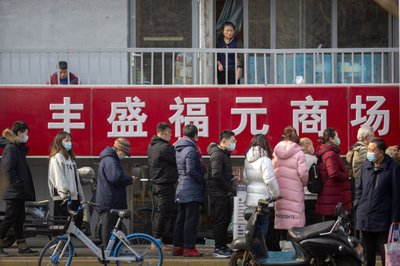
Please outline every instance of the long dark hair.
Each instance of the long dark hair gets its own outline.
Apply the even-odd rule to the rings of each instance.
[[[263,134],[258,134],[254,136],[251,141],[249,147],[247,151],[248,151],[253,147],[257,147],[261,148],[267,152],[267,158],[268,156],[271,160],[273,158],[272,151],[272,150],[268,141],[267,140],[265,135]]]
[[[287,126],[284,130],[280,141],[289,140],[293,142],[298,144],[300,143],[300,139],[295,128],[292,126]]]
[[[323,131],[323,135],[319,137],[318,142],[318,144],[325,144],[330,142],[330,138],[334,138],[336,135],[336,130],[333,128],[327,128]]]
[[[62,143],[62,140],[68,137],[72,140],[71,134],[67,132],[61,131],[60,133],[59,131],[53,140],[53,141],[50,147],[50,157],[54,156],[59,152],[63,155],[65,159],[68,159],[70,156],[72,160],[75,160],[75,156],[72,149],[69,151],[66,150]]]

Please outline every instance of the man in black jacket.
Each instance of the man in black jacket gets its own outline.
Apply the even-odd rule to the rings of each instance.
[[[379,249],[382,261],[382,265],[385,265],[385,253],[384,244],[387,242],[389,229],[392,223],[400,223],[400,194],[400,166],[395,163],[389,156],[385,154],[386,146],[385,142],[380,138],[372,138],[368,146],[367,159],[368,161],[364,163],[361,169],[360,185],[357,189],[354,203],[357,218],[356,223],[356,228],[362,232],[364,250],[366,254],[366,265],[375,265],[376,257],[376,247],[380,248]]]
[[[213,230],[215,242],[215,250],[212,256],[226,258],[232,256],[232,250],[226,245],[227,243],[226,236],[228,227],[230,223],[233,209],[232,194],[232,182],[237,178],[232,175],[232,168],[230,156],[230,152],[234,150],[236,146],[235,133],[229,130],[225,130],[220,133],[219,144],[212,143],[208,146],[207,151],[210,155],[210,164],[208,184],[208,190],[210,198],[211,207],[211,211],[213,219]]]
[[[4,129],[3,136],[0,140],[0,147],[4,148],[1,164],[3,173],[7,176],[9,183],[3,197],[6,203],[5,217],[0,226],[0,247],[7,247],[15,241],[6,236],[9,229],[14,226],[15,238],[18,248],[18,255],[37,255],[38,252],[30,249],[27,245],[24,236],[23,226],[25,219],[25,201],[35,201],[35,192],[31,172],[27,163],[26,157],[28,149],[25,145],[28,139],[29,127],[24,121],[16,121],[13,125],[11,129]]]
[[[175,197],[175,186],[178,179],[178,174],[174,148],[169,143],[171,136],[171,126],[164,122],[157,123],[157,136],[153,136],[151,142],[148,147],[148,159],[150,170],[150,181],[152,186],[153,202],[154,203],[153,210],[153,236],[160,240],[166,234],[165,229],[168,222],[169,222],[169,230],[172,234],[176,216]]]

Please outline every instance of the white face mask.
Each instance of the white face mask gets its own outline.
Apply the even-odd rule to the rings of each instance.
[[[235,150],[236,146],[236,142],[234,143],[229,143],[231,144],[227,147],[228,151],[232,151]]]
[[[19,138],[19,142],[22,143],[26,143],[28,140],[29,136],[27,135],[23,135]]]

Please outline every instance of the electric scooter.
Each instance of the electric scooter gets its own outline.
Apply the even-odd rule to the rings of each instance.
[[[268,206],[271,200],[259,200],[257,208],[246,209],[244,214],[247,224],[244,236],[236,238],[233,242],[233,250],[235,250],[230,259],[229,266],[244,265],[276,266],[285,265],[329,265],[352,266],[358,266],[362,265],[364,260],[363,249],[358,239],[349,235],[350,222],[343,210],[343,206],[340,202],[336,207],[337,221],[327,221],[318,223],[304,227],[296,227],[288,230],[288,240],[292,243],[293,249],[289,251],[268,251],[266,246],[265,237],[262,229],[265,216],[269,216],[269,211]]]

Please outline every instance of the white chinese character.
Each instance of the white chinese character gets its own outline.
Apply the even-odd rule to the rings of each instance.
[[[61,122],[48,122],[48,129],[62,129],[63,131],[70,132],[71,129],[85,129],[85,122],[71,122],[71,120],[76,119],[81,119],[81,113],[71,113],[71,111],[78,110],[84,110],[84,104],[71,104],[71,97],[63,97],[63,104],[56,104],[50,103],[50,110],[61,110],[64,112],[58,113],[53,113],[52,116],[53,119],[57,119],[64,120]]]
[[[389,110],[378,110],[383,104],[386,100],[386,98],[382,96],[367,96],[365,101],[372,102],[376,102],[371,108],[366,111],[366,116],[362,116],[362,110],[366,109],[366,104],[362,104],[362,96],[358,95],[356,97],[356,103],[351,104],[351,109],[355,109],[356,114],[356,118],[350,122],[352,126],[358,125],[365,126],[372,126],[375,131],[380,127],[383,119],[383,127],[381,130],[377,130],[380,136],[387,134],[389,130],[390,112]]]
[[[251,134],[255,135],[258,134],[266,134],[270,128],[267,124],[263,124],[262,129],[257,129],[257,120],[256,118],[258,114],[267,114],[267,108],[231,108],[231,114],[241,114],[241,121],[238,127],[232,131],[237,135],[240,134],[246,128],[247,124],[247,116],[250,115],[250,124]],[[262,97],[236,97],[236,103],[262,103]]]
[[[291,101],[291,106],[299,106],[300,109],[293,110],[293,127],[297,130],[298,134],[303,133],[316,133],[320,135],[326,128],[327,122],[326,109],[318,109],[322,106],[328,106],[328,101],[326,100],[314,101],[312,96],[308,95],[305,99],[307,101]],[[312,108],[307,109],[307,106],[312,107]],[[301,124],[301,129],[300,131],[299,124]]]
[[[198,136],[205,137],[209,137],[208,126],[208,116],[206,116],[206,104],[210,102],[208,97],[200,98],[184,98],[183,101],[180,97],[176,97],[175,99],[176,105],[170,105],[170,110],[176,110],[175,114],[169,118],[170,123],[175,123],[175,137],[181,137],[181,124],[188,125],[186,124],[191,124],[195,125],[198,129]],[[185,107],[186,103],[186,116],[184,113]]]
[[[135,96],[134,98],[126,97],[126,102],[111,102],[111,113],[107,120],[112,126],[112,131],[107,133],[108,137],[147,137],[147,132],[143,130],[143,124],[147,118],[146,114],[140,114],[142,111],[142,107],[145,107],[145,102],[141,102],[139,98]]]

